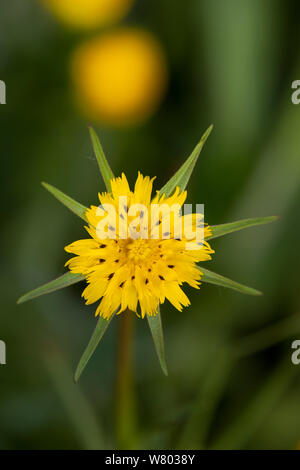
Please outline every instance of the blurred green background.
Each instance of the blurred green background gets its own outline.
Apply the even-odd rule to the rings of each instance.
[[[115,174],[125,171],[132,185],[139,170],[152,176],[157,175],[157,189],[180,166],[211,122],[215,127],[202,153],[190,183],[189,202],[205,203],[205,218],[210,225],[255,216],[280,215],[279,222],[232,235],[211,243],[216,252],[207,268],[263,291],[263,298],[252,298],[204,284],[200,291],[186,289],[193,305],[181,313],[166,304],[162,309],[169,377],[162,376],[146,323],[136,317],[134,347],[138,432],[137,447],[158,449],[191,448],[264,449],[294,449],[300,440],[300,366],[291,365],[291,342],[300,338],[299,256],[300,150],[300,108],[291,104],[291,82],[300,78],[299,26],[300,6],[297,0],[137,0],[122,23],[144,27],[159,39],[166,54],[169,70],[169,86],[163,101],[154,115],[144,124],[120,129],[94,123]],[[113,322],[84,373],[78,386],[73,383],[73,371],[95,325],[94,306],[86,307],[81,297],[82,285],[77,285],[20,306],[15,301],[23,293],[63,273],[67,256],[62,247],[84,235],[82,223],[49,195],[39,183],[46,180],[86,205],[95,203],[97,192],[104,189],[91,148],[86,119],[81,116],[73,100],[68,65],[73,48],[92,33],[72,33],[59,23],[35,0],[0,0],[0,77],[7,85],[7,104],[0,107],[2,229],[0,338],[7,344],[7,365],[0,365],[0,449],[78,449],[114,447],[115,371],[118,318]]]

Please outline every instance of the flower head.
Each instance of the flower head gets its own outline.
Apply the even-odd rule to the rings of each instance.
[[[65,248],[67,252],[75,254],[67,263],[72,273],[79,273],[84,275],[88,283],[82,295],[88,305],[101,300],[95,313],[108,319],[115,312],[120,313],[127,309],[141,313],[142,317],[156,314],[159,305],[167,299],[179,310],[191,303],[181,287],[184,282],[195,288],[199,288],[202,271],[196,266],[196,262],[209,260],[213,251],[205,239],[211,234],[210,227],[203,225],[203,214],[194,214],[182,215],[181,209],[186,199],[187,193],[177,188],[170,198],[158,193],[151,199],[153,179],[139,175],[132,192],[124,173],[122,177],[111,180],[111,193],[99,194],[100,206],[91,206],[86,213],[88,224],[86,229],[91,238],[76,241]],[[197,228],[202,230],[202,238],[199,242],[197,237]]]
[[[60,21],[71,28],[85,30],[94,29],[100,26],[106,26],[118,22],[126,15],[133,3],[133,0],[42,0],[47,9],[53,13]]]
[[[185,188],[204,144],[212,129],[211,125],[186,161],[175,174],[151,200],[153,180],[139,174],[132,192],[125,175],[115,179],[95,131],[90,126],[90,133],[97,161],[108,192],[99,195],[100,205],[87,208],[48,183],[42,183],[44,187],[72,212],[87,222],[86,229],[91,238],[76,241],[65,248],[66,251],[76,255],[66,263],[71,271],[19,297],[18,304],[84,280],[88,283],[82,295],[88,304],[100,301],[95,314],[100,316],[90,341],[79,362],[74,377],[76,383],[109,325],[109,318],[127,309],[147,317],[156,350],[163,372],[167,374],[164,350],[163,332],[159,305],[167,299],[179,310],[190,303],[181,286],[185,283],[198,289],[201,281],[232,289],[248,295],[262,295],[259,291],[229,279],[206,269],[197,267],[196,262],[209,260],[213,251],[207,241],[245,228],[268,223],[278,220],[275,216],[247,219],[209,227],[204,224],[203,215],[203,207],[196,206],[196,212],[192,213],[188,204],[188,213],[182,214],[182,206],[186,210],[185,202],[187,193],[179,188]],[[123,318],[127,322],[130,317]]]
[[[77,47],[73,54],[71,62],[71,74],[74,87],[74,94],[80,110],[89,118],[106,124],[120,126],[133,125],[150,117],[158,107],[165,93],[167,82],[167,64],[164,52],[160,44],[153,34],[140,28],[121,27],[116,30],[103,33],[85,41]]]

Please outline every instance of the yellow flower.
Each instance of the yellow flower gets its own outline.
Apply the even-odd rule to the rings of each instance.
[[[133,3],[133,0],[42,0],[46,7],[61,21],[70,27],[78,29],[92,29],[96,27],[111,24],[120,21],[126,14]]]
[[[111,125],[126,125],[134,124],[149,117],[157,108],[165,92],[167,80],[167,68],[165,56],[159,43],[150,33],[140,29],[132,28],[123,28],[89,40],[79,46],[73,56],[71,63],[71,73],[74,86],[76,99],[83,112],[88,118]]]
[[[205,239],[196,244],[195,228],[202,226],[204,239],[211,235],[210,227],[204,225],[202,215],[195,214],[183,215],[181,209],[186,199],[187,193],[177,188],[172,196],[168,197],[158,194],[151,200],[152,187],[153,181],[148,176],[144,177],[139,173],[134,190],[131,191],[125,175],[111,180],[112,192],[99,194],[100,207],[92,206],[85,212],[88,223],[86,229],[91,238],[76,241],[65,248],[67,252],[75,254],[67,263],[71,272],[84,275],[88,283],[82,295],[88,305],[101,300],[95,313],[107,319],[115,312],[120,313],[127,308],[138,313],[138,305],[142,318],[146,315],[155,315],[159,305],[167,299],[180,311],[191,303],[180,286],[185,282],[195,288],[199,288],[202,272],[196,267],[196,262],[209,260],[213,251]],[[169,222],[169,232],[165,232],[165,222]],[[188,244],[193,244],[192,249],[187,249]],[[181,230],[187,227],[194,230]],[[153,217],[154,213],[158,218]]]

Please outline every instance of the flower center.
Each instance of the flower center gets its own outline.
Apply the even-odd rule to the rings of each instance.
[[[151,254],[151,250],[149,246],[148,240],[142,239],[138,239],[136,240],[132,240],[127,246],[128,252],[128,256],[132,261],[139,262],[144,260]]]

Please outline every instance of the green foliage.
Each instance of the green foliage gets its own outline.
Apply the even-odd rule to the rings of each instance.
[[[48,191],[59,201],[68,208],[68,209],[81,218],[85,221],[87,221],[85,214],[87,209],[87,208],[70,197],[65,194],[64,193],[53,186],[49,184],[43,182],[42,184],[44,188]]]
[[[269,217],[264,217],[247,219],[241,220],[231,223],[216,225],[210,227],[212,232],[211,236],[207,237],[207,240],[213,239],[219,237],[247,228],[251,227],[270,223],[278,220],[278,216],[267,216]]]
[[[163,334],[161,318],[160,307],[158,307],[158,313],[154,316],[147,316],[147,319],[154,343],[157,354],[162,370],[165,375],[168,375],[167,367],[165,357],[165,351]]]
[[[212,130],[213,126],[211,125],[204,134],[190,156],[180,168],[168,182],[160,189],[160,194],[165,194],[168,198],[178,186],[182,191],[186,188],[188,183],[204,145]]]
[[[74,379],[77,383],[79,379],[88,362],[91,358],[110,323],[112,316],[109,320],[99,317],[96,327],[86,348],[79,362],[75,372]]]
[[[99,139],[96,133],[92,127],[90,125],[89,129],[94,151],[100,171],[101,173],[106,186],[107,191],[110,192],[111,190],[110,180],[114,178],[114,175],[105,156],[104,152]]]
[[[199,269],[203,274],[202,279],[201,277],[202,282],[213,284],[219,286],[228,288],[237,291],[242,294],[258,296],[263,294],[257,290],[238,283],[218,274],[213,272],[206,269],[201,266]]]
[[[18,299],[17,304],[21,304],[28,301],[43,295],[51,293],[69,286],[79,282],[85,279],[81,274],[76,274],[68,272],[54,280],[47,283],[27,293]]]

